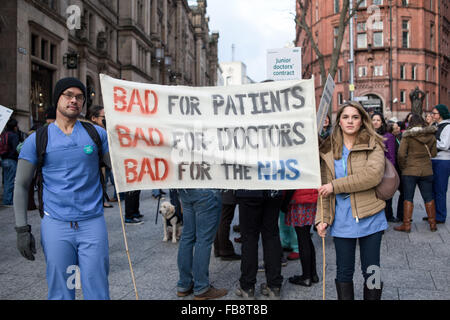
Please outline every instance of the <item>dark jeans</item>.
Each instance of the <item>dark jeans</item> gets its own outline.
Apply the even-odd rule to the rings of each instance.
[[[306,278],[310,279],[317,274],[316,267],[316,259],[315,248],[311,238],[310,229],[311,231],[311,225],[306,225],[301,227],[295,227],[295,231],[296,231],[299,249],[300,255],[300,259],[302,267],[302,275]]]
[[[220,191],[213,189],[186,189],[179,192],[180,200],[183,206],[183,229],[179,245],[178,252],[177,261],[179,273],[179,280],[177,284],[177,288],[179,292],[188,292],[192,287],[195,295],[199,295],[204,293],[209,290],[210,286],[209,275],[209,269],[212,244],[218,227],[220,217],[221,205],[221,198]]]
[[[181,204],[179,199],[179,195],[177,189],[169,189],[169,191],[170,203],[175,206],[176,215],[178,216],[182,223],[182,219]]]
[[[230,226],[232,222],[234,215],[236,204],[223,204],[222,202],[221,215],[219,226],[214,242],[214,251],[216,256],[229,256],[235,254],[234,248],[232,243],[229,238],[230,234]]]
[[[447,212],[447,206],[446,208],[447,196],[448,184],[450,173],[450,160],[432,160],[432,164],[434,176],[433,185],[433,198],[435,199],[436,213],[436,220],[442,222],[446,222]]]
[[[139,201],[141,190],[136,190],[134,191],[125,192],[125,218],[127,219],[131,219],[136,216],[140,214],[139,210],[140,200]]]
[[[269,288],[281,288],[283,278],[281,274],[281,260],[282,250],[280,241],[278,224],[279,212],[281,204],[281,198],[274,198],[267,197],[263,198],[238,198],[239,210],[239,217],[241,233],[242,249],[240,286],[244,290],[248,290],[255,287],[258,267],[258,244],[260,233],[262,237],[263,255],[267,284]]]
[[[352,282],[355,269],[355,253],[357,240],[359,240],[360,252],[361,268],[362,274],[365,280],[371,275],[370,270],[367,269],[372,266],[380,267],[380,248],[383,231],[382,231],[360,238],[342,238],[334,237],[334,241],[336,252],[336,262],[337,266],[336,279],[339,282]]]
[[[427,203],[433,200],[433,175],[420,177],[421,176],[412,176],[402,175],[403,192],[404,200],[408,201],[413,202],[416,185],[418,185],[420,192],[425,203]]]
[[[392,198],[385,201],[386,202],[385,213],[386,219],[392,219],[393,217],[392,200]]]

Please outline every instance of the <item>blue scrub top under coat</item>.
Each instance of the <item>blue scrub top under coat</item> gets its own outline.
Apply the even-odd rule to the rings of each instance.
[[[359,219],[358,223],[353,216],[349,194],[345,194],[341,193],[336,195],[336,204],[334,221],[330,228],[330,235],[334,237],[347,238],[358,238],[367,236],[386,229],[388,228],[387,220],[386,219],[384,209],[372,216],[363,219]],[[350,152],[344,145],[343,147],[342,158],[338,160],[334,160],[335,173],[336,179],[348,176],[347,175],[348,156]]]
[[[70,135],[66,135],[54,124],[48,125],[48,141],[43,169],[44,187],[43,193],[44,211],[52,218],[63,221],[81,221],[103,215],[103,190],[100,182],[98,152],[97,146],[79,121],[77,121]],[[27,138],[19,155],[19,159],[23,159],[37,165],[36,142],[35,132]],[[101,138],[103,154],[108,151],[107,133],[102,127],[95,126]]]

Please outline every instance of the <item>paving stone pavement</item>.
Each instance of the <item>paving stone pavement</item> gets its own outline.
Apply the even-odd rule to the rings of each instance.
[[[430,233],[427,222],[421,221],[426,212],[418,188],[414,200],[415,204],[411,234],[400,233],[393,230],[395,224],[391,223],[382,240],[381,253],[381,273],[384,286],[382,300],[450,300],[450,227],[447,223],[438,225],[438,232]],[[147,190],[141,193],[141,212],[144,216],[144,225],[125,226],[129,251],[136,282],[139,300],[191,300],[193,295],[183,298],[176,297],[176,286],[178,275],[176,260],[178,244],[162,241],[163,235],[161,217],[155,222],[157,201],[151,197],[151,192]],[[19,254],[16,248],[16,234],[14,230],[14,216],[12,208],[0,207],[0,299],[13,300],[45,300],[47,296],[47,286],[45,276],[45,263],[40,240],[40,218],[37,210],[28,213],[29,221],[36,240],[37,253],[35,261],[28,261]],[[110,263],[110,272],[109,279],[111,300],[132,300],[136,299],[121,226],[118,203],[114,203],[114,208],[105,209],[105,215],[109,237]],[[287,280],[290,276],[301,273],[300,261],[289,261],[288,265],[282,268],[283,281],[282,300],[322,300],[322,240],[314,233],[313,238],[317,257],[317,268],[321,282],[308,288],[292,285]],[[221,299],[228,300],[238,299],[234,293],[240,274],[240,261],[223,261],[211,254],[210,281],[215,287],[228,289],[229,293]],[[331,236],[325,238],[326,266],[326,300],[333,300],[337,298],[334,283],[336,269],[334,245]],[[362,299],[362,287],[363,280],[360,269],[359,253],[357,248],[355,275],[355,299]],[[259,285],[265,281],[264,272],[258,272],[258,279],[256,294],[258,299],[265,300],[259,290]],[[83,298],[81,290],[76,290],[77,299]],[[232,231],[230,235],[231,240],[240,235]],[[238,224],[237,210],[232,224]],[[235,244],[236,252],[240,254],[240,244]],[[393,200],[395,213],[398,193]],[[262,252],[260,244],[260,260],[262,260]],[[446,206],[450,208],[449,197]],[[108,194],[112,194],[111,185]]]

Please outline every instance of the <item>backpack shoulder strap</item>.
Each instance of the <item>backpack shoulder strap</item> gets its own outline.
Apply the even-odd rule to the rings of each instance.
[[[36,152],[38,161],[36,169],[35,178],[36,183],[38,191],[39,210],[41,218],[42,218],[44,214],[43,203],[43,181],[42,166],[43,168],[45,154],[48,141],[48,126],[40,127],[36,132]]]
[[[99,167],[100,183],[101,183],[104,195],[109,202],[109,198],[106,191],[106,187],[105,178],[101,170],[101,169],[104,165],[103,157],[102,144],[100,136],[97,130],[94,125],[88,122],[82,121],[80,121],[80,122],[88,133],[91,138],[95,143],[97,145],[98,153]]]
[[[100,136],[94,125],[88,122],[83,121],[79,121],[88,133],[92,140],[94,141],[97,146],[98,150],[99,159],[101,162],[103,155],[102,148],[102,144]]]

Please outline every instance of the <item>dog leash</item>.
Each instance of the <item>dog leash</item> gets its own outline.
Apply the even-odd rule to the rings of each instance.
[[[158,195],[158,199],[157,208],[156,212],[155,225],[157,224],[159,209],[160,205],[161,195]]]

